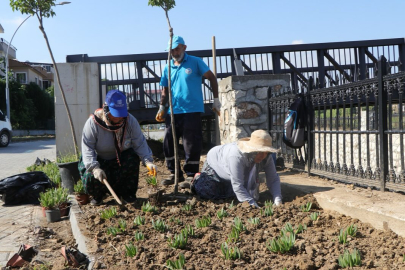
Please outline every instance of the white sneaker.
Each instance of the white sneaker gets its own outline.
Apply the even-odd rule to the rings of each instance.
[[[283,204],[282,201],[281,197],[276,197],[274,200],[274,204],[275,206],[279,206]]]

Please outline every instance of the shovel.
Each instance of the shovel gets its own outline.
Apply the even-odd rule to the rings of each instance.
[[[111,187],[106,179],[103,179],[103,183],[104,183],[119,205],[122,205],[122,203],[120,199],[118,197],[114,191]]]

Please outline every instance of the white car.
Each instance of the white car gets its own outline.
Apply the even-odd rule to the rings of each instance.
[[[8,117],[0,110],[0,147],[6,147],[10,143],[12,135],[12,129],[11,124]]]

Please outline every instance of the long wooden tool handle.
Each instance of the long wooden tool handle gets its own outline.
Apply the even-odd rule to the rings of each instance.
[[[103,179],[104,184],[106,185],[109,191],[110,191],[114,198],[120,206],[121,204],[122,206],[122,202],[121,201],[116,194],[109,184],[106,179]]]

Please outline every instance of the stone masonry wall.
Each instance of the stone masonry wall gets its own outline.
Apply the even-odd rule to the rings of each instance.
[[[268,101],[267,97],[269,88],[280,93],[287,91],[290,86],[290,75],[250,75],[246,76],[231,76],[226,78],[219,82],[219,98],[221,102],[221,114],[219,118],[220,136],[221,144],[224,144],[237,141],[239,138],[249,137],[252,132],[258,129],[268,130]]]

